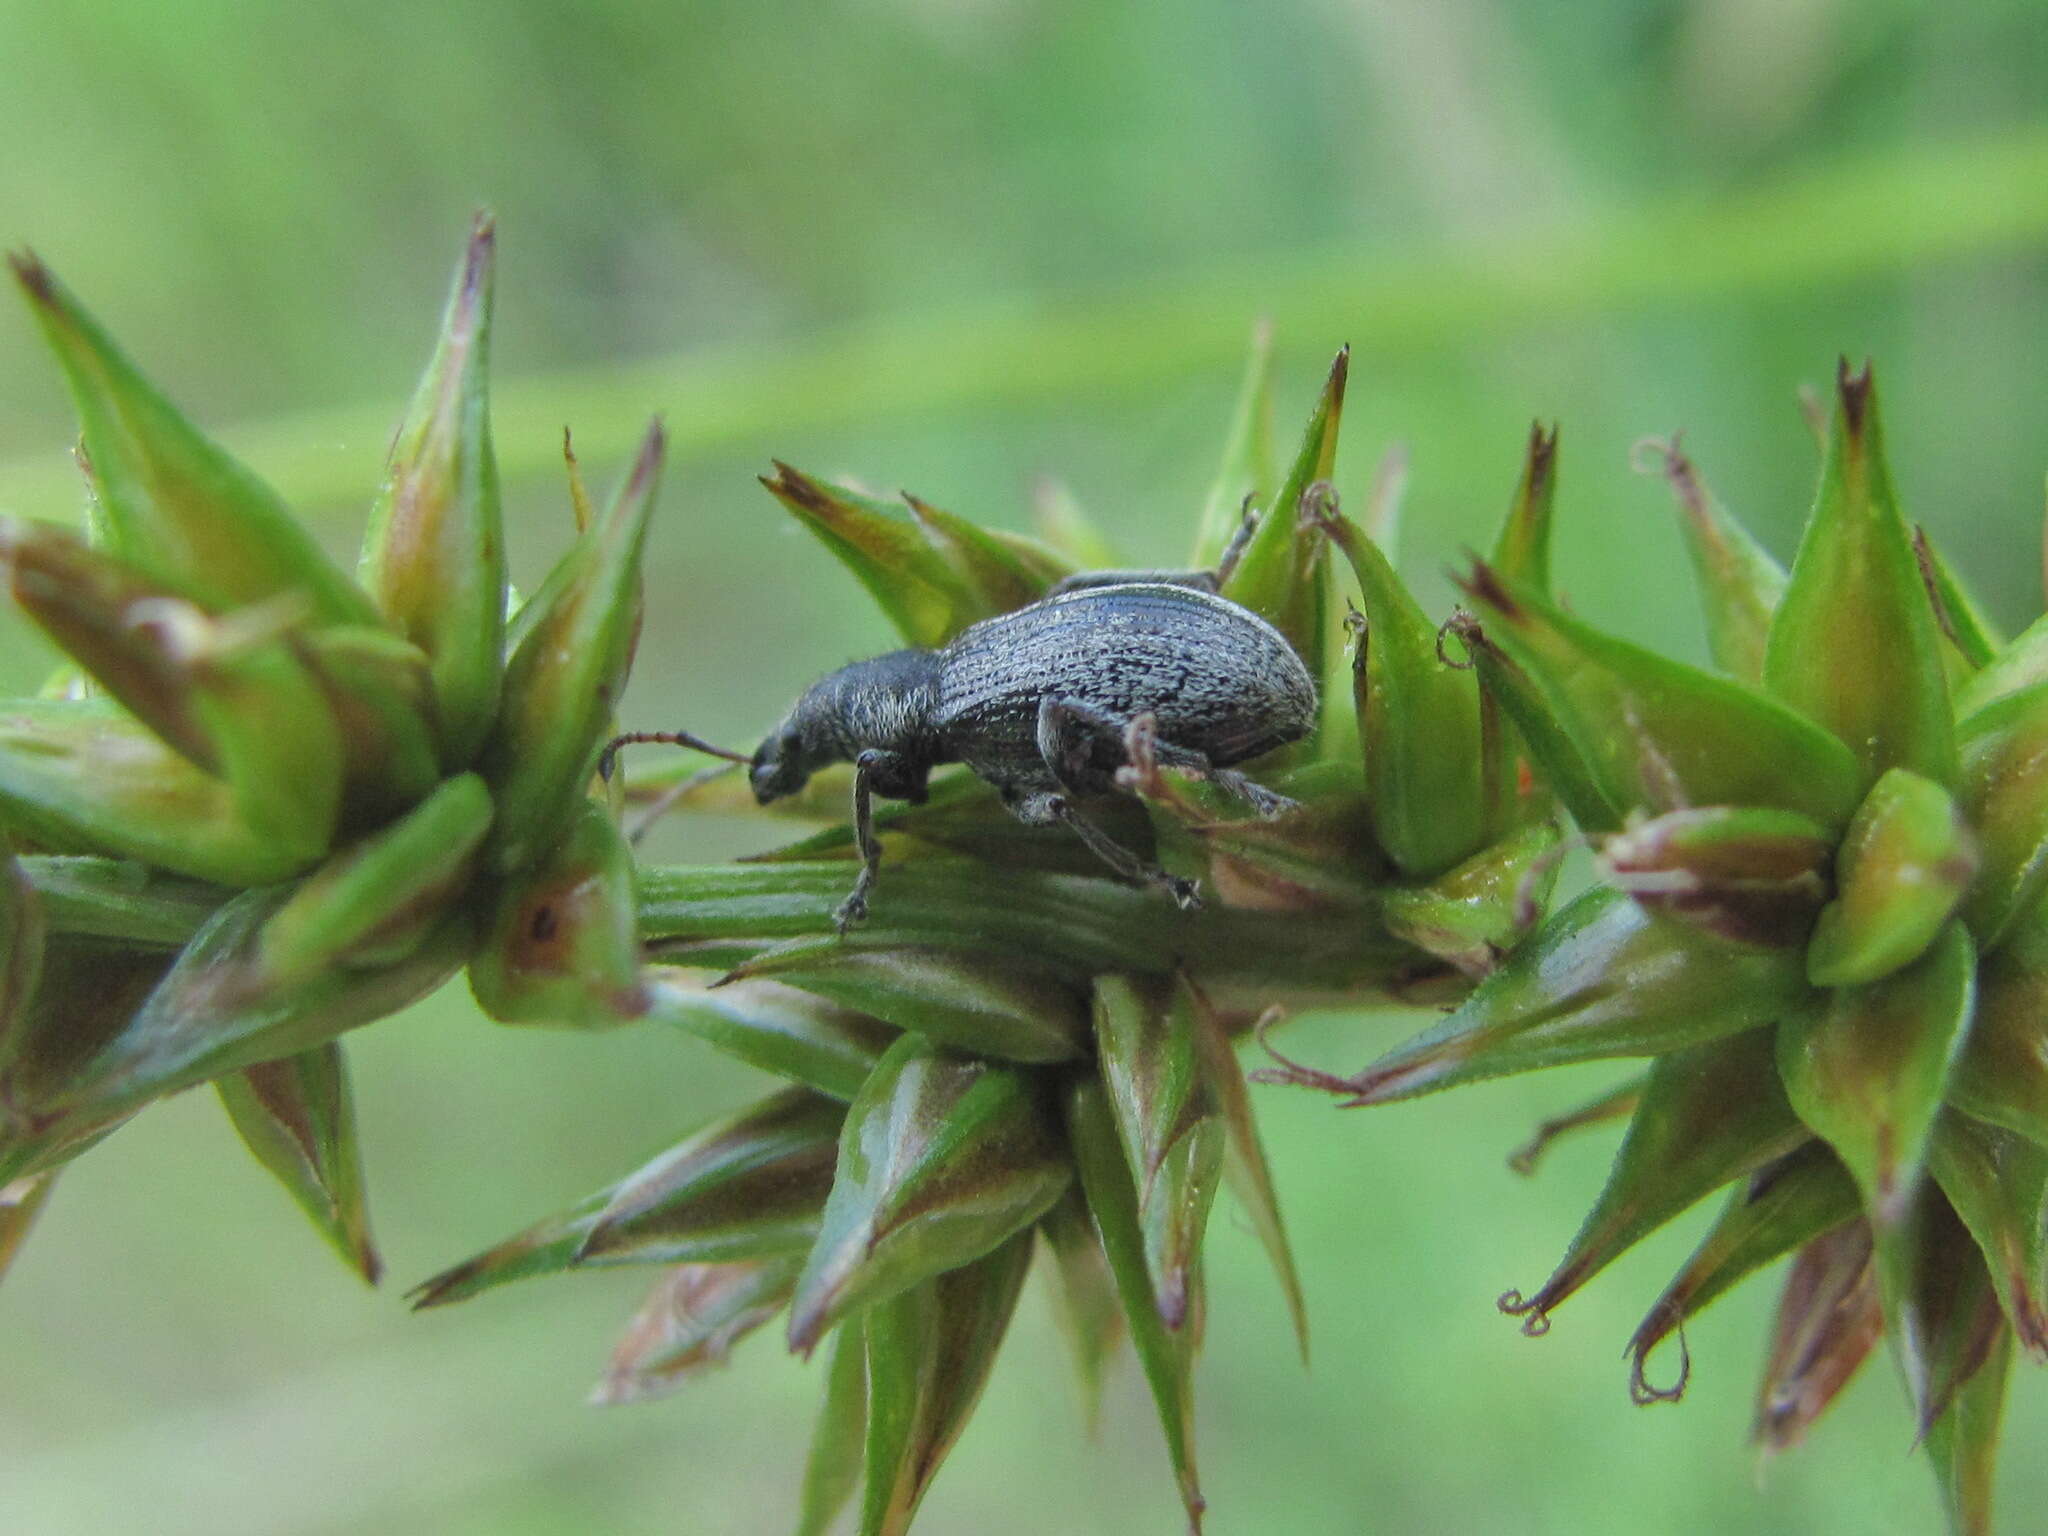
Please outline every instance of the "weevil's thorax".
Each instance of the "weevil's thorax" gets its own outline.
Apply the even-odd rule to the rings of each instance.
[[[820,767],[856,758],[862,751],[879,750],[896,755],[907,767],[928,768],[939,760],[940,745],[932,721],[938,695],[939,658],[935,652],[903,649],[847,665],[810,686],[755,754],[752,771],[754,793],[765,802],[797,791]],[[877,785],[880,793],[893,794],[892,788]]]

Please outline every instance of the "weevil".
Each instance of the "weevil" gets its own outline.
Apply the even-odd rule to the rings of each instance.
[[[600,764],[606,774],[620,745],[651,741],[685,745],[747,765],[753,794],[762,805],[798,792],[819,768],[845,760],[854,763],[853,822],[862,867],[834,919],[841,933],[865,918],[882,857],[872,806],[876,796],[923,803],[931,770],[956,761],[996,788],[1005,806],[1026,825],[1067,827],[1110,868],[1126,879],[1164,889],[1184,910],[1200,905],[1196,883],[1161,870],[1087,819],[1074,804],[1115,792],[1133,724],[1149,717],[1153,757],[1161,765],[1203,774],[1265,816],[1277,816],[1294,804],[1237,771],[1236,765],[1307,736],[1318,711],[1316,682],[1286,639],[1264,619],[1219,594],[1253,527],[1249,517],[1214,572],[1106,571],[1067,578],[1034,603],[969,626],[941,648],[896,650],[842,667],[808,688],[750,757],[719,749],[683,732],[632,733],[610,743]]]

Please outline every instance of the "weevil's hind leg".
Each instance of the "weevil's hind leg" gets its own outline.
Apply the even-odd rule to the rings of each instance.
[[[872,774],[879,753],[865,752],[856,757],[853,795],[855,836],[862,863],[852,890],[833,912],[835,930],[842,935],[867,918],[868,898],[876,882],[882,851],[874,826]]]
[[[1206,754],[1159,739],[1147,716],[1131,720],[1080,700],[1048,698],[1041,701],[1036,732],[1038,751],[1055,781],[1073,794],[1092,791],[1103,770],[1095,762],[1096,744],[1110,741],[1127,766],[1140,767],[1147,773],[1161,765],[1205,776],[1226,792],[1247,803],[1261,818],[1274,819],[1299,803],[1264,787],[1236,769],[1215,768]]]
[[[1253,495],[1248,493],[1241,506],[1239,524],[1221,555],[1214,572],[1199,573],[1206,577],[1209,590],[1219,592],[1232,575],[1258,527],[1258,516],[1253,507]]]
[[[1212,769],[1209,776],[1216,785],[1244,802],[1263,819],[1272,820],[1299,806],[1298,801],[1267,788],[1244,774],[1233,769]]]
[[[1119,875],[1133,883],[1165,890],[1182,910],[1197,910],[1202,905],[1197,881],[1175,876],[1125,847],[1077,812],[1066,796],[1056,793],[1036,793],[1008,797],[1006,803],[1018,819],[1032,826],[1062,825],[1072,830],[1093,853]]]

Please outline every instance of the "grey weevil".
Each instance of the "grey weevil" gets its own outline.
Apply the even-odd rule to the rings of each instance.
[[[763,805],[799,791],[818,768],[849,759],[854,764],[854,829],[863,867],[834,917],[841,933],[865,918],[882,856],[872,814],[875,795],[922,804],[932,768],[957,761],[997,789],[1005,806],[1026,825],[1066,825],[1118,875],[1166,890],[1184,910],[1200,905],[1196,884],[1158,869],[1081,815],[1073,803],[1116,791],[1134,725],[1149,717],[1155,762],[1205,775],[1267,818],[1294,804],[1236,771],[1233,766],[1305,737],[1318,712],[1316,682],[1286,639],[1262,618],[1219,594],[1253,527],[1249,517],[1214,572],[1103,571],[1067,578],[1034,603],[974,624],[937,649],[904,649],[848,664],[809,687],[750,757],[714,747],[684,732],[629,733],[607,745],[599,769],[608,776],[618,747],[641,742],[680,744],[748,765],[754,797]]]

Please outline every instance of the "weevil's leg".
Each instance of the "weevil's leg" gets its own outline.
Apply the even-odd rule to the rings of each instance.
[[[1047,698],[1041,701],[1037,730],[1037,743],[1041,756],[1057,782],[1075,793],[1085,787],[1085,775],[1091,771],[1091,748],[1097,740],[1114,740],[1127,763],[1135,761],[1133,734],[1139,723],[1079,700]],[[1238,770],[1214,767],[1206,754],[1159,739],[1155,732],[1147,731],[1143,751],[1150,764],[1181,769],[1208,778],[1226,792],[1242,800],[1263,818],[1272,819],[1295,807],[1298,802],[1269,790]]]
[[[862,864],[853,889],[834,911],[834,927],[841,936],[868,916],[868,896],[876,883],[882,851],[874,826],[872,776],[875,764],[884,754],[870,750],[856,757],[853,794],[855,837]]]
[[[1260,817],[1270,820],[1298,807],[1299,802],[1269,789],[1235,769],[1211,769],[1209,776],[1216,785],[1246,803]]]
[[[1019,795],[1008,800],[1009,808],[1022,821],[1031,825],[1064,825],[1073,831],[1092,852],[1120,876],[1134,883],[1164,889],[1182,910],[1197,910],[1201,904],[1198,882],[1173,875],[1123,846],[1076,811],[1066,796],[1054,793]]]
[[[1253,494],[1248,493],[1241,504],[1239,524],[1222,554],[1214,571],[1206,574],[1211,591],[1219,591],[1230,578],[1251,540],[1258,526],[1258,516],[1253,507]]]

